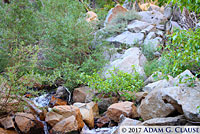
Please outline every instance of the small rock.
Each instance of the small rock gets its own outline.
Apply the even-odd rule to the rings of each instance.
[[[109,117],[105,115],[105,116],[102,117],[98,119],[96,125],[99,127],[97,128],[107,127],[111,121]]]
[[[49,103],[51,104],[48,104],[52,107],[60,105],[67,105],[67,102],[64,100],[57,98],[54,96],[52,96],[50,102]]]
[[[74,131],[78,131],[81,130],[79,127],[78,123],[75,116],[74,117],[73,115],[69,117],[64,119],[59,122],[51,129],[51,133],[54,134],[59,134],[59,133],[61,134],[70,133],[68,132],[73,133]]]
[[[39,134],[37,133],[43,134],[44,132],[43,127],[44,127],[43,123],[37,120],[36,117],[31,114],[27,113],[16,113],[15,116],[15,118],[13,119],[17,126],[20,130],[22,132],[26,134]]]
[[[65,118],[61,115],[55,112],[51,111],[52,112],[48,112],[46,115],[45,121],[51,126],[53,127],[54,125],[63,119]]]
[[[93,90],[87,86],[83,86],[85,87],[76,88],[74,89],[73,94],[73,101],[76,102],[86,103],[92,101],[94,94],[95,94]]]
[[[111,22],[112,22],[112,21],[117,15],[122,14],[127,12],[128,10],[122,6],[118,4],[116,6],[109,11],[105,21],[104,23],[104,27],[105,26]]]
[[[176,126],[185,125],[183,124],[185,119],[184,120],[184,116],[180,115],[182,116],[172,117],[160,118],[156,118],[144,121],[142,124],[142,125],[147,126]]]
[[[71,94],[69,90],[65,87],[60,86],[59,88],[58,86],[55,96],[57,98],[59,98],[67,101],[68,103],[69,104],[71,100]]]
[[[130,32],[134,32],[137,33],[141,31],[143,29],[144,29],[150,25],[149,23],[136,20],[134,21],[130,24],[127,26],[127,27]]]
[[[98,21],[98,17],[96,13],[92,11],[88,11],[87,14],[86,22],[87,20],[87,22]]]
[[[143,100],[148,94],[148,92],[138,92],[135,94],[136,98],[136,102],[141,102],[141,100]]]
[[[120,117],[123,113],[125,117],[135,118],[139,116],[137,112],[137,108],[135,107],[134,103],[126,101],[127,102],[121,102],[113,104],[108,108],[106,115],[112,120],[116,122],[119,122]]]
[[[19,134],[15,131],[11,130],[6,130],[2,128],[0,128],[0,134]]]

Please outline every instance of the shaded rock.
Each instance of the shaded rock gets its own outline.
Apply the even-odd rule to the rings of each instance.
[[[87,86],[83,86],[85,87],[76,88],[74,89],[73,94],[73,101],[76,102],[86,103],[92,101],[94,95],[94,91],[90,88]]]
[[[148,92],[138,92],[135,94],[136,100],[136,102],[141,102],[141,100],[145,98],[148,94]]]
[[[139,116],[137,112],[137,108],[135,107],[134,103],[126,101],[127,102],[121,102],[113,104],[108,108],[106,115],[112,120],[116,122],[119,122],[120,117],[122,114],[127,117],[134,118],[138,117]]]
[[[86,21],[89,22],[94,21],[98,21],[98,17],[96,13],[92,11],[89,11],[86,13],[87,15]]]
[[[165,79],[164,80],[160,80],[156,82],[152,83],[149,84],[145,86],[142,90],[149,93],[150,92],[157,89],[166,88],[172,86],[173,86],[170,82]]]
[[[96,124],[99,128],[106,127],[109,125],[110,121],[111,121],[109,117],[105,115],[105,116],[102,117],[98,119]]]
[[[136,20],[134,21],[130,24],[127,26],[128,30],[128,31],[138,33],[136,32],[140,32],[143,28],[144,29],[150,25],[149,23]]]
[[[116,48],[107,48],[106,51],[105,50],[103,54],[105,57],[105,59],[111,62],[115,60],[120,58],[123,54],[117,52],[118,49]]]
[[[53,107],[53,111],[63,116],[63,118],[61,119],[67,118],[73,115],[74,117],[75,115],[79,128],[81,129],[84,125],[82,118],[82,116],[80,112],[80,109],[77,107],[70,105],[65,105],[61,106],[57,106]]]
[[[73,116],[73,115],[69,117],[64,119],[59,122],[51,129],[51,133],[53,134],[57,134],[62,133],[60,134],[70,133],[68,132],[73,133],[71,132],[80,130],[78,123],[75,116]]]
[[[164,15],[158,11],[154,10],[152,11],[143,11],[138,13],[141,17],[141,21],[147,22],[153,24],[158,25],[165,20],[164,17]]]
[[[67,104],[70,104],[71,98],[71,94],[69,90],[65,87],[60,86],[60,87],[57,88],[56,92],[55,97],[58,98],[65,100],[69,103]]]
[[[144,36],[144,34],[140,33],[134,33],[127,31],[124,32],[119,35],[115,37],[108,38],[107,41],[112,43],[125,44],[129,45],[130,46],[135,44],[143,40]]]
[[[104,24],[105,27],[106,25],[106,24],[110,23],[117,15],[122,14],[127,12],[128,10],[122,6],[118,4],[119,5],[117,5],[109,11],[105,21]]]
[[[99,96],[98,98],[102,100],[98,101],[99,112],[102,113],[106,111],[109,106],[113,104],[118,102],[118,97],[103,97],[103,98]]]
[[[120,70],[127,73],[135,75],[134,74],[134,72],[132,66],[134,65],[136,70],[139,74],[145,78],[146,76],[144,72],[144,71],[143,67],[146,61],[147,61],[145,57],[142,53],[139,48],[135,47],[131,48],[125,51],[124,55],[119,59],[112,62],[105,68],[104,77],[108,78],[109,76],[110,78],[109,70],[113,70],[113,68],[116,68],[116,70]]]
[[[11,117],[10,116],[6,116],[8,117],[2,118],[0,120],[0,125],[4,127],[6,129],[14,129],[14,125]]]
[[[156,27],[158,30],[165,31],[164,25],[157,25]]]
[[[169,20],[172,16],[173,14],[173,10],[171,1],[164,9],[164,17]]]
[[[154,31],[155,31],[156,28],[154,27],[156,26],[150,25],[149,26],[142,30],[141,33],[144,33],[146,36],[149,32]]]
[[[146,37],[147,40],[150,40],[156,38],[156,33],[154,32],[150,32]]]
[[[94,117],[99,117],[99,109],[98,104],[94,102],[89,102],[91,103],[87,103],[87,106],[92,108]]]
[[[44,127],[43,123],[37,120],[36,117],[31,114],[27,113],[16,113],[14,119],[13,118],[15,125],[16,123],[15,127],[18,127],[19,131],[20,131],[25,134],[39,134],[37,133],[43,134],[44,132],[43,127]]]
[[[19,134],[15,131],[11,130],[6,130],[2,128],[0,128],[0,134]]]
[[[181,115],[182,116],[172,117],[160,118],[156,118],[144,121],[142,124],[142,125],[147,126],[174,126],[185,125],[183,124],[187,121],[183,121],[185,120],[183,116]]]
[[[182,30],[182,28],[177,22],[173,21],[171,21],[172,27],[175,28]]]

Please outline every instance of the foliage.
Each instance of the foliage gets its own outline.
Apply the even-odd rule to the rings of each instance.
[[[125,13],[119,14],[108,24],[107,25],[105,29],[105,32],[107,36],[111,36],[119,34],[123,32],[127,26],[129,22],[137,19],[140,19],[139,15],[137,14],[135,10],[131,10]]]
[[[200,66],[200,44],[199,39],[200,41],[199,33],[200,35],[200,29],[196,29],[198,30],[194,31],[188,30],[190,31],[183,30],[177,31],[172,34],[171,37],[170,36],[172,42],[168,45],[166,46],[165,51],[162,56],[167,61],[165,64],[165,66],[163,66],[159,69],[165,74],[169,74],[173,76],[175,76],[179,74],[187,69],[191,70],[197,74],[199,74]]]
[[[124,97],[129,100],[134,98],[133,97],[134,93],[140,90],[143,86],[143,81],[138,73],[134,70],[135,71],[134,75],[129,74],[119,70],[119,71],[116,72],[115,68],[114,70],[109,72],[110,76],[109,78],[105,79],[102,78],[99,73],[94,73],[91,75],[84,75],[82,76],[84,80],[84,81],[89,87],[98,91],[98,93],[101,93],[105,95],[109,94],[114,93],[121,96],[121,97],[124,96]],[[129,93],[132,92],[133,94]]]
[[[146,73],[147,77],[151,75],[152,74],[157,71],[160,66],[161,65],[157,59],[153,59],[155,60],[149,61],[147,62],[144,67],[145,75]]]
[[[151,44],[143,44],[142,47],[142,52],[148,60],[153,60],[155,57],[154,53],[156,52],[155,48],[151,46],[153,45]]]

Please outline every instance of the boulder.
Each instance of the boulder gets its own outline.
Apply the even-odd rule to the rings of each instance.
[[[98,17],[96,13],[92,11],[88,11],[86,14],[87,16],[86,20],[87,22],[98,21]]]
[[[8,116],[7,117],[1,118],[0,121],[0,125],[4,127],[6,129],[14,129],[14,125],[12,119],[12,117]]]
[[[97,118],[95,117],[99,117],[99,109],[98,104],[94,102],[89,102],[91,103],[87,103],[87,106],[91,108],[92,108],[94,117]]]
[[[108,108],[106,115],[112,120],[116,122],[119,122],[120,120],[120,116],[123,114],[125,117],[136,118],[140,116],[138,115],[136,105],[135,107],[134,103],[126,101],[125,102],[121,102],[113,104]]]
[[[128,10],[122,6],[118,4],[116,6],[109,11],[105,21],[104,24],[105,27],[107,25],[105,24],[111,23],[109,22],[113,22],[112,21],[117,15],[126,13]]]
[[[143,11],[138,13],[139,15],[140,17],[141,15],[141,21],[147,22],[155,25],[159,25],[161,23],[165,21],[164,15],[158,11],[154,10],[152,11]]]
[[[74,117],[75,115],[79,128],[81,129],[84,125],[82,118],[82,116],[80,112],[80,109],[77,107],[70,105],[63,105],[61,106],[57,106],[53,107],[52,111],[51,111],[47,113],[47,117],[45,119],[46,122],[52,125],[56,124],[64,119],[69,117],[73,115]],[[56,118],[57,117],[59,118]]]
[[[146,37],[147,40],[150,40],[156,38],[156,33],[154,32],[150,32]]]
[[[169,20],[172,16],[173,12],[173,10],[172,3],[169,3],[164,9],[164,17]]]
[[[195,83],[199,82],[198,78],[194,78],[196,77],[188,70],[186,70],[180,74],[175,78],[174,77],[173,84],[175,86],[189,86],[193,83]]]
[[[42,122],[38,121],[34,115],[27,113],[16,113],[13,120],[14,122],[12,123],[16,124],[16,125],[21,132],[27,134],[34,134],[38,133],[43,134],[44,132],[43,128],[44,126]]]
[[[162,99],[162,92],[158,89],[159,90],[154,90],[148,94],[145,98],[145,99],[142,100],[140,105],[138,109],[138,112],[140,116],[141,116],[143,120],[148,120],[154,118],[165,117],[169,115],[170,114],[175,111],[175,108],[173,107],[174,106],[168,103],[164,103],[166,102]]]
[[[141,42],[144,38],[144,34],[142,33],[134,33],[127,31],[124,32],[119,35],[115,37],[111,37],[106,40],[109,42],[119,44],[125,44],[131,46]]]
[[[165,117],[171,113],[175,110],[177,110],[180,114],[184,114],[185,117],[190,120],[195,121],[200,121],[200,114],[197,108],[198,105],[199,107],[200,101],[199,99],[200,95],[200,91],[199,93],[200,86],[199,82],[198,85],[195,87],[185,87],[187,86],[179,87],[170,87],[158,89],[154,90],[147,95],[144,100],[142,100],[140,107],[139,106],[138,112],[144,120],[150,119],[154,118]]]
[[[120,70],[127,73],[132,74],[134,75],[133,66],[133,64],[135,68],[138,73],[145,78],[146,76],[144,70],[144,68],[143,68],[146,61],[147,61],[145,57],[142,53],[139,48],[135,47],[131,48],[129,48],[129,49],[125,51],[124,55],[119,59],[116,60],[112,62],[106,67],[105,68],[104,77],[108,78],[109,76],[110,78],[109,70],[113,70],[113,68],[116,68],[116,70]]]
[[[57,98],[53,95],[52,97],[51,95],[51,101],[50,99],[49,105],[52,107],[60,105],[67,105],[67,101]]]
[[[64,118],[63,116],[55,112],[51,111],[52,112],[48,112],[46,115],[45,121],[51,126],[53,126]]]
[[[73,94],[73,101],[76,102],[86,103],[92,101],[94,94],[95,94],[93,90],[87,86],[83,86],[85,87],[76,88],[74,89]]]
[[[144,121],[142,124],[142,125],[147,126],[176,126],[185,125],[183,124],[187,121],[183,121],[185,120],[184,117],[184,116],[180,115],[181,116],[173,117],[160,118],[156,118]]]
[[[149,23],[136,20],[134,21],[126,27],[129,29],[127,30],[131,32],[137,33],[144,29],[150,25]]]
[[[91,128],[94,128],[94,120],[93,107],[90,105],[86,103],[74,103],[73,105],[79,108],[82,116],[83,118],[83,120],[86,124],[88,126]]]
[[[78,123],[75,116],[71,115],[70,117],[64,119],[59,122],[54,126],[53,127],[50,132],[53,134],[60,134],[58,133],[62,134],[69,133],[73,133],[75,130],[75,132],[80,130]]]
[[[6,130],[2,128],[0,128],[0,134],[19,134],[15,131],[11,130]]]
[[[172,86],[174,86],[169,82],[171,81],[167,81],[165,78],[164,80],[160,80],[153,83],[151,83],[145,86],[142,90],[149,93],[154,90],[158,89],[165,88]]]

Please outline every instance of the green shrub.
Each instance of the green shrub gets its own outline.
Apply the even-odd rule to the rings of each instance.
[[[153,48],[155,47],[152,47],[152,44],[143,44],[142,47],[142,52],[148,60],[153,60],[155,57],[154,53],[157,51]]]
[[[145,64],[144,69],[146,76],[148,77],[155,72],[159,70],[160,65],[158,60],[156,58],[155,60],[149,61]]]
[[[134,76],[130,74],[122,72],[123,71],[117,71],[117,72],[117,74],[115,70],[109,72],[111,76],[112,77],[110,77],[106,79],[101,78],[100,74],[98,73],[94,73],[91,75],[90,76],[88,75],[83,76],[84,78],[85,83],[91,88],[97,90],[98,93],[101,93],[105,95],[113,93],[122,97],[122,96],[129,100],[133,99],[134,96],[133,96],[135,92],[139,91],[143,86],[143,81],[138,73],[135,70],[135,74]],[[133,94],[129,93],[132,92]]]
[[[160,71],[162,71],[164,75],[165,74],[169,74],[173,76],[176,76],[181,73],[187,69],[188,69],[196,73],[197,74],[199,74],[200,66],[200,41],[199,43],[200,37],[200,29],[195,30],[197,31],[190,31],[192,30],[186,31],[187,30],[182,30],[174,32],[173,35],[169,38],[171,38],[172,42],[167,45],[163,54],[162,55],[163,59],[166,59],[167,63],[166,61],[165,65],[160,67]]]

